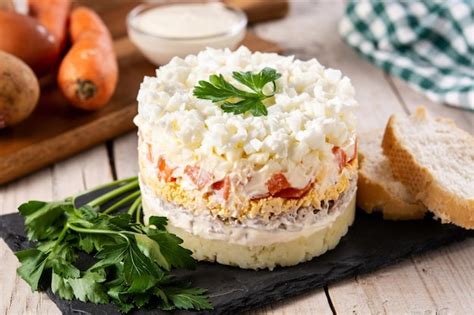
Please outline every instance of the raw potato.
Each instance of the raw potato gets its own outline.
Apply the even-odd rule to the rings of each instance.
[[[22,61],[13,55],[0,51],[0,129],[5,127],[14,125],[26,119],[33,111],[38,101],[40,92],[38,80],[32,70]]]

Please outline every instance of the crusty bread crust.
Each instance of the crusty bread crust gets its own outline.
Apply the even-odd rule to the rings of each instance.
[[[387,158],[383,155],[381,145],[383,134],[383,130],[379,129],[365,133],[359,134],[359,170],[357,198],[357,203],[358,207],[369,213],[381,211],[384,219],[393,220],[410,220],[423,218],[427,210],[423,204],[410,195],[405,187],[393,177]]]
[[[415,156],[403,143],[403,137],[397,133],[397,116],[391,116],[386,127],[382,145],[384,154],[388,157],[394,176],[402,182],[416,198],[425,204],[435,215],[441,219],[443,223],[453,223],[468,229],[474,229],[474,200],[464,198],[450,191],[439,183],[428,168],[418,163]],[[418,119],[427,119],[427,114],[425,108],[419,108],[415,114]]]
[[[357,201],[358,207],[369,213],[376,211],[381,211],[384,219],[393,220],[410,220],[423,218],[426,212],[426,209],[423,204],[419,203],[413,204],[404,201],[388,191],[386,189],[381,183],[375,181],[369,177],[362,171],[360,171],[358,180]]]

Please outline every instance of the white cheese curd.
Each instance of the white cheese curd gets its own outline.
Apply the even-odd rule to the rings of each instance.
[[[267,182],[275,173],[282,172],[292,187],[302,189],[313,181],[319,172],[332,173],[338,169],[338,162],[331,150],[336,146],[341,147],[351,159],[354,151],[356,121],[353,111],[357,104],[354,98],[354,90],[348,78],[343,76],[340,71],[323,67],[316,59],[305,61],[297,60],[292,56],[282,56],[272,53],[252,53],[244,46],[235,51],[208,49],[196,55],[172,59],[170,63],[157,69],[155,77],[145,77],[138,94],[139,112],[134,121],[139,128],[143,143],[151,144],[154,160],[161,156],[174,170],[173,175],[180,186],[197,189],[182,172],[187,165],[196,166],[212,174],[214,182],[229,176],[233,186],[233,193],[243,194],[249,198],[268,193]],[[222,74],[227,81],[242,89],[248,89],[231,77],[233,71],[245,71],[258,72],[266,67],[274,68],[282,76],[276,82],[277,89],[274,97],[265,101],[269,115],[256,117],[248,113],[236,115],[224,112],[217,104],[193,96],[193,90],[200,80],[208,80],[211,74]]]

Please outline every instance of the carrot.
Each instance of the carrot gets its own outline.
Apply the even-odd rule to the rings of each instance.
[[[172,176],[174,169],[169,167],[164,159],[160,157],[158,161],[157,168],[158,166],[158,178],[161,179],[162,179],[166,182],[174,182],[176,179],[173,177]]]
[[[85,7],[78,7],[72,11],[70,18],[70,34],[72,46],[60,65],[58,76],[58,85],[67,99],[76,107],[87,110],[96,110],[101,108],[110,100],[115,90],[118,77],[118,66],[111,36],[107,28],[98,15],[91,10]]]
[[[29,0],[28,3],[31,16],[37,19],[39,23],[43,25],[55,39],[55,48],[58,56],[61,54],[66,44],[67,30],[66,31],[67,21],[71,5],[71,0]]]

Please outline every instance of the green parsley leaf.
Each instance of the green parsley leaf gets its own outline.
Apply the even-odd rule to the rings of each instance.
[[[252,92],[245,91],[238,88],[226,81],[222,74],[217,75],[215,74],[210,76],[208,81],[201,80],[194,88],[193,93],[197,98],[210,100],[215,103],[219,102],[223,102],[220,106],[224,112],[236,114],[242,114],[249,112],[255,116],[260,116],[269,115],[266,107],[262,101],[273,96],[276,90],[276,85],[275,81],[282,76],[274,69],[266,67],[258,73],[246,72],[233,72],[233,78],[240,83],[249,88]],[[272,92],[269,96],[264,93],[264,88],[268,83],[272,83]]]
[[[25,217],[25,225],[30,240],[36,241],[33,248],[15,253],[22,265],[16,271],[31,287],[33,291],[37,290],[40,282],[50,279],[53,292],[63,299],[77,299],[84,302],[101,303],[114,302],[124,313],[149,304],[158,306],[163,309],[188,308],[202,309],[210,306],[204,290],[180,285],[169,272],[173,268],[192,268],[195,264],[190,251],[181,247],[182,240],[166,230],[167,219],[162,217],[150,217],[150,226],[145,226],[141,221],[139,209],[141,200],[138,188],[138,179],[136,178],[120,180],[92,191],[102,194],[87,205],[76,207],[75,202],[76,197],[71,197],[63,201],[54,202],[30,201],[20,206],[20,213]],[[81,271],[75,264],[81,252],[95,254],[95,264],[87,270]],[[127,213],[115,215],[108,214],[128,202],[133,202]],[[119,185],[114,189],[103,189],[114,185]],[[100,212],[105,203],[109,207]],[[135,202],[127,196],[135,196]]]
[[[233,78],[245,85],[251,89],[256,93],[260,95],[264,95],[263,90],[265,85],[271,82],[273,83],[273,91],[275,91],[276,87],[274,82],[282,76],[274,69],[267,67],[255,75],[250,72],[233,72]]]
[[[135,242],[130,242],[129,252],[124,261],[124,277],[126,281],[130,286],[128,293],[136,293],[147,290],[154,286],[159,280],[161,272],[153,261],[142,253]]]
[[[172,287],[163,289],[164,292],[168,298],[173,303],[176,308],[188,310],[190,309],[201,310],[207,310],[212,309],[212,305],[209,302],[204,296],[206,290],[200,288],[182,287]]]
[[[168,221],[166,217],[151,216],[149,219],[149,224],[152,225],[153,225],[159,230],[165,231],[166,229],[167,221]]]
[[[41,240],[53,236],[58,233],[61,229],[64,212],[74,209],[71,202],[50,202],[50,203],[39,201],[30,201],[19,206],[19,211],[25,218],[25,225],[27,232],[28,240]]]
[[[156,242],[145,234],[136,234],[135,237],[138,246],[142,253],[148,257],[154,260],[159,266],[168,271],[171,270],[171,265],[168,261],[163,255],[161,248],[160,243]]]
[[[72,300],[74,297],[74,292],[71,287],[67,281],[67,279],[61,276],[54,272],[52,274],[51,284],[51,288],[53,292],[53,293],[57,294],[60,298],[68,300]]]
[[[79,237],[78,244],[77,242],[77,247],[82,250],[89,254],[95,251],[96,252],[101,251],[106,245],[110,245],[114,244],[114,243],[109,236],[97,234],[81,234],[77,237]]]
[[[28,283],[31,287],[32,291],[36,291],[38,289],[38,285],[47,261],[47,255],[39,250],[35,249],[27,249],[15,253],[21,264],[21,265],[17,270],[17,274]]]
[[[73,265],[69,262],[59,257],[60,258],[58,258],[52,262],[52,266],[53,272],[59,276],[66,278],[76,278],[80,277],[80,270]]]
[[[194,269],[196,264],[195,260],[191,257],[192,253],[191,251],[180,246],[182,244],[183,240],[173,234],[163,231],[157,229],[147,228],[146,232],[149,238],[153,240],[155,244],[159,244],[160,250],[161,253],[170,266],[177,268]]]
[[[92,271],[99,270],[105,267],[111,266],[113,265],[122,263],[122,262],[127,254],[128,250],[128,243],[124,242],[117,244],[104,246],[102,250],[96,255],[98,262],[93,265],[90,269]]]
[[[101,304],[108,303],[109,299],[104,286],[101,284],[106,281],[105,272],[102,270],[94,272],[89,271],[85,272],[81,278],[71,279],[66,279],[67,283],[71,288],[76,298],[83,302],[87,302],[89,301],[97,304]]]

